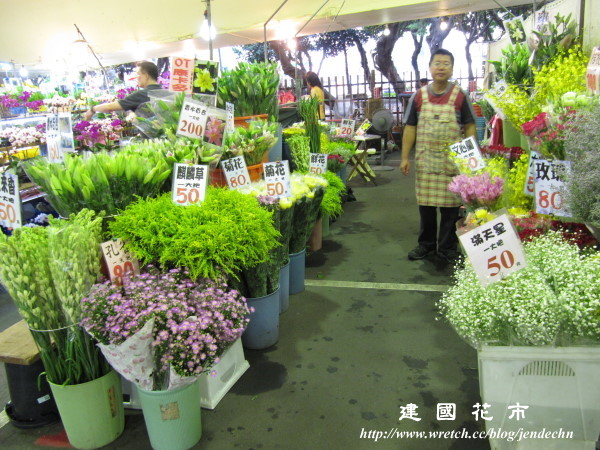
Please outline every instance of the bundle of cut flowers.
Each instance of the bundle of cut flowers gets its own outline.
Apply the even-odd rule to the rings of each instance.
[[[313,227],[319,216],[321,203],[328,184],[324,178],[318,175],[292,173],[291,179],[292,195],[295,205],[292,223],[292,231],[289,249],[290,254],[298,253],[306,248],[306,244]]]
[[[109,281],[93,286],[88,296],[82,299],[81,303],[85,318],[82,323],[86,330],[100,342],[102,351],[112,366],[125,378],[146,390],[170,390],[193,381],[200,374],[209,371],[226,349],[242,335],[249,321],[249,310],[244,299],[237,290],[232,290],[220,279],[215,280],[203,279],[192,281],[187,271],[180,269],[172,269],[165,273],[152,266],[147,266],[141,274],[123,278],[123,286],[116,286]]]
[[[533,239],[551,230],[561,234],[568,241],[576,245],[581,249],[592,247],[598,244],[597,241],[584,224],[573,222],[564,222],[552,219],[548,216],[538,214],[530,210],[526,215],[519,217],[513,217],[513,222],[521,240],[525,242]]]
[[[82,120],[75,125],[73,129],[74,133],[74,137],[84,149],[97,151],[104,150],[114,150],[117,146],[116,141],[120,140],[120,136],[123,129],[123,122],[116,118],[106,118],[90,121]]]
[[[6,140],[10,146],[17,147],[29,146],[31,145],[45,142],[45,133],[40,128],[32,126],[27,127],[8,127],[0,130],[0,140]]]
[[[89,335],[79,325],[83,317],[80,302],[98,280],[100,273],[101,216],[95,216],[90,210],[84,210],[64,221],[49,217],[49,226],[32,228],[26,227],[15,229],[10,237],[0,234],[0,253],[3,263],[0,267],[0,280],[12,297],[19,313],[30,329],[38,347],[48,380],[53,383],[71,385],[91,381],[108,373],[110,368]]]
[[[160,192],[164,183],[171,174],[172,166],[167,163],[163,155],[158,153],[143,155],[125,149],[120,152],[104,152],[94,153],[85,159],[73,154],[66,154],[62,163],[51,163],[45,158],[36,158],[28,161],[25,165],[25,171],[32,181],[39,185],[56,211],[64,217],[86,208],[98,212],[103,211],[108,215],[114,215],[138,197],[155,196]]]
[[[260,206],[272,213],[272,220],[273,226],[279,233],[277,239],[278,245],[270,249],[269,255],[265,261],[255,265],[241,267],[236,276],[230,278],[230,284],[238,289],[245,296],[249,298],[258,298],[273,293],[278,287],[280,269],[288,263],[289,243],[291,235],[294,204],[292,200],[285,197],[278,198],[267,195],[266,184],[263,180],[252,184],[240,190],[243,192],[256,197]]]
[[[255,165],[261,163],[264,156],[275,143],[277,139],[276,135],[278,124],[274,122],[270,122],[258,119],[250,121],[248,128],[240,127],[236,127],[233,133],[227,134],[224,140],[223,145],[224,150],[222,159],[227,159],[241,155],[243,155],[246,162],[247,166]]]
[[[39,111],[44,105],[43,98],[44,100],[44,95],[40,92],[23,91],[25,90],[14,93],[2,95],[0,98],[0,103],[7,108],[20,107],[25,106],[31,111]]]
[[[565,240],[559,232],[550,231],[523,244],[528,266],[499,281],[483,287],[471,265],[456,268],[454,284],[437,304],[443,317],[450,322],[459,335],[477,349],[483,344],[494,345],[518,345],[523,346],[593,344],[600,344],[600,328],[598,322],[600,315],[600,258],[594,253],[580,252],[578,247]]]
[[[70,111],[72,107],[76,102],[75,98],[68,96],[64,97],[59,95],[57,95],[48,99],[44,99],[44,105],[48,108],[50,112],[57,112]]]
[[[456,175],[448,186],[448,190],[460,196],[466,207],[473,211],[478,208],[483,207],[494,210],[495,206],[503,191],[504,180],[496,175],[493,180],[488,172],[484,172],[479,175],[469,176],[464,174]]]

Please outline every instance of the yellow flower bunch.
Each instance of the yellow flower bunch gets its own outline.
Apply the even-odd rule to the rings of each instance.
[[[529,154],[524,153],[514,164],[510,171],[509,171],[507,180],[505,181],[503,194],[500,200],[500,205],[509,208],[521,208],[527,210],[531,210],[533,203],[533,198],[524,194],[524,190],[527,178],[529,163]]]
[[[541,112],[542,105],[537,102],[533,102],[531,96],[524,88],[514,85],[509,85],[507,89],[499,96],[490,95],[490,97],[495,103],[504,113],[506,117],[516,128],[520,129],[522,124],[531,120]]]
[[[534,90],[533,101],[538,104],[553,103],[559,103],[562,96],[567,92],[572,92],[583,93],[586,89],[586,72],[589,61],[589,57],[583,53],[581,45],[577,44],[568,50],[562,53],[545,65],[538,71],[534,72]]]

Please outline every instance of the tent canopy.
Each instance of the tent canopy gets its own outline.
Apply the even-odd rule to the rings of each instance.
[[[151,2],[139,0],[104,0],[100,2],[85,0],[1,0],[0,5],[0,16],[4,18],[2,30],[3,38],[0,43],[0,61],[31,66],[42,65],[50,66],[55,62],[75,53],[73,41],[79,39],[74,23],[76,24],[105,66],[150,58],[174,55],[193,55],[194,51],[208,49],[208,43],[199,34],[206,7],[206,1],[181,0],[174,2]],[[315,12],[319,11],[300,33],[302,35],[431,17],[450,15],[471,11],[499,8],[495,0],[448,0],[440,1],[406,0],[377,0],[370,2],[359,0],[288,0],[272,20],[267,29],[267,40],[293,37]],[[213,44],[215,48],[259,42],[263,42],[263,25],[284,0],[211,0],[212,21],[218,32]],[[522,5],[524,0],[503,0],[502,6]]]

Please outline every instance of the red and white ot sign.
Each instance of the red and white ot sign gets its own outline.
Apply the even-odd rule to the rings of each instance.
[[[171,74],[169,84],[169,91],[179,92],[192,93],[192,87],[194,68],[194,59],[189,59],[178,57],[171,57],[170,60]]]
[[[588,91],[596,95],[600,94],[600,47],[595,47],[592,52],[589,63],[587,68],[586,75],[587,85]]]
[[[124,241],[119,239],[115,239],[101,244],[102,251],[107,265],[110,279],[113,283],[119,286],[122,285],[122,278],[125,273],[138,274],[140,273],[138,260],[132,255],[124,249]]]

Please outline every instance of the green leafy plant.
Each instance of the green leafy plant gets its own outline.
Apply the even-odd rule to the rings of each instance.
[[[235,117],[266,114],[270,117],[277,117],[279,76],[276,63],[250,63],[240,62],[236,68],[231,70],[223,70],[218,85],[217,103],[219,107],[224,108],[227,102],[235,104]]]
[[[48,380],[56,384],[67,385],[83,383],[104,376],[110,369],[92,339],[79,325],[82,319],[80,301],[98,279],[100,271],[101,216],[95,216],[90,210],[84,210],[66,220],[50,219],[50,225],[46,227],[16,229],[10,237],[0,234],[0,256],[4,262],[0,268],[0,280],[12,297],[21,316],[32,331],[32,336],[38,345]]]
[[[338,176],[331,172],[328,171],[321,175],[326,180],[328,184],[324,194],[320,209],[321,213],[329,215],[331,217],[337,217],[341,215],[343,211],[342,204],[342,195],[346,192],[346,188],[342,180]]]
[[[222,160],[229,159],[236,156],[243,155],[246,162],[247,166],[255,165],[261,163],[264,156],[277,141],[276,133],[279,125],[275,122],[269,122],[261,119],[257,119],[249,122],[248,128],[242,127],[236,127],[234,132],[227,134],[224,141],[224,150]]]
[[[530,56],[530,52],[526,44],[521,43],[509,44],[506,48],[502,49],[502,56],[500,60],[488,61],[493,65],[497,75],[508,83],[517,85],[528,86],[532,85],[532,75],[529,63]]]
[[[319,99],[316,97],[308,97],[310,98],[301,99],[298,104],[298,110],[301,116],[304,120],[304,124],[306,132],[306,136],[309,137],[310,145],[310,153],[321,153],[321,128],[318,117],[319,103]]]
[[[126,206],[138,196],[144,197],[153,196],[159,193],[166,179],[170,176],[172,169],[161,154],[143,156],[124,151],[113,154],[102,152],[93,154],[87,159],[67,154],[62,163],[50,163],[46,158],[36,158],[25,163],[25,170],[33,182],[39,185],[48,196],[49,201],[61,216],[66,217],[85,208],[98,212],[103,211],[108,215],[113,215]]]
[[[114,236],[126,241],[126,247],[143,263],[158,263],[165,268],[186,268],[193,279],[200,277],[215,279],[222,275],[234,276],[241,267],[255,265],[265,260],[270,250],[276,245],[278,233],[273,226],[270,212],[261,208],[256,199],[234,190],[221,189],[208,186],[204,203],[182,207],[175,205],[169,193],[152,199],[140,199],[127,207],[110,225],[110,229]]]
[[[308,173],[310,166],[310,138],[302,135],[296,135],[286,139],[286,141],[290,148],[291,156],[297,172],[304,173]]]

